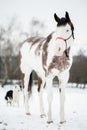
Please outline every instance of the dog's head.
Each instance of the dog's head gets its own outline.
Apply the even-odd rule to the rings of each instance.
[[[17,83],[14,88],[14,91],[20,92],[20,87]]]

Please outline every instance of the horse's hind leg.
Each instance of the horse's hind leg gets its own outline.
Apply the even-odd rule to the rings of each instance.
[[[26,114],[30,115],[29,108],[29,101],[28,103],[29,99],[30,93],[28,86],[30,78],[30,73],[32,72],[28,73],[25,73],[24,76],[24,96],[25,110]]]
[[[38,79],[38,89],[39,97],[40,107],[40,111],[41,115],[40,113],[41,118],[45,117],[46,116],[44,112],[43,99],[43,87],[45,83],[44,84],[44,80],[43,82],[42,80],[39,76]]]
[[[53,123],[52,118],[52,101],[53,97],[52,86],[52,77],[48,76],[46,78],[46,82],[47,92],[48,106],[48,115],[47,113],[48,118],[47,123],[50,123],[48,124]]]

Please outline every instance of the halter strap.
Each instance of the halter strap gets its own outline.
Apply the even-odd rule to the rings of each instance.
[[[56,40],[64,40],[64,41],[66,40],[62,37],[57,37]]]
[[[57,37],[56,40],[62,40],[66,42],[68,40],[72,37],[72,34],[66,39],[62,37]]]
[[[63,40],[65,43],[66,47],[66,51],[67,50],[67,40],[69,40],[72,36],[74,39],[73,34],[72,34],[66,39],[62,37],[57,37],[56,40]],[[67,57],[69,57],[67,51],[66,52],[65,50],[65,52]]]

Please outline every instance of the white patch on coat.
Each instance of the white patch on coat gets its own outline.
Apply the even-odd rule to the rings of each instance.
[[[46,80],[46,84],[48,95],[48,114],[47,119],[48,117],[48,123],[52,122],[52,111],[51,113],[53,95],[52,90],[52,81],[55,76],[57,76],[58,77],[60,82],[59,87],[60,89],[61,87],[60,100],[60,122],[63,123],[65,121],[64,112],[65,93],[65,88],[67,84],[69,76],[69,70],[72,64],[72,56],[70,52],[69,55],[69,67],[61,72],[57,69],[52,69],[51,73],[48,73],[48,75],[45,75],[45,72],[43,68],[42,61],[42,47],[41,50],[40,55],[36,55],[35,52],[35,51],[37,47],[38,43],[33,45],[31,48],[31,43],[27,42],[25,42],[22,47],[20,51],[21,53],[21,64],[20,66],[21,70],[25,75],[24,80],[25,90],[24,95],[25,93],[25,106],[26,114],[30,113],[29,112],[28,95],[28,87],[29,77],[32,70],[36,70],[35,71],[40,77],[43,81],[44,83]],[[64,51],[68,48],[72,46],[73,38],[71,35],[72,33],[72,31],[69,24],[67,24],[64,26],[57,27],[57,29],[53,34],[51,39],[48,44],[47,52],[47,56],[46,67],[45,65],[46,71],[51,63],[54,56],[61,56],[64,52]],[[66,49],[66,42],[63,40],[56,40],[57,37],[61,37],[65,39],[69,39],[67,41],[67,47]],[[41,107],[41,112],[43,112],[43,107]],[[40,95],[41,99],[43,97]],[[42,100],[42,99],[40,101],[40,105]],[[43,93],[39,93],[41,94]]]

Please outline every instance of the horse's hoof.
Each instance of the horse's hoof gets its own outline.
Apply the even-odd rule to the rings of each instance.
[[[45,114],[41,114],[40,117],[43,118],[47,116]]]
[[[65,121],[60,121],[60,124],[63,124],[67,121],[63,120]]]
[[[47,121],[48,125],[49,124],[53,123],[53,121]]]

